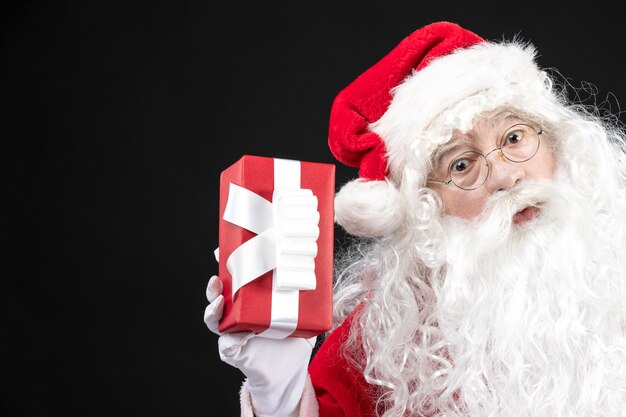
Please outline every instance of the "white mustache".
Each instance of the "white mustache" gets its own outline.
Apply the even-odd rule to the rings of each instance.
[[[521,243],[518,239],[530,239],[535,240],[548,233],[567,232],[576,221],[589,212],[589,203],[569,182],[560,180],[524,180],[511,189],[497,192],[488,199],[481,215],[469,221],[454,217],[443,219],[447,238],[446,252],[448,259],[458,261],[461,253],[468,255],[468,251],[477,256],[489,256],[504,245],[509,245],[515,242]],[[518,226],[513,223],[515,214],[524,208],[533,206],[541,209],[538,217],[531,222]]]
[[[543,181],[525,180],[509,190],[504,190],[496,193],[487,200],[483,212],[479,217],[462,227],[465,231],[460,235],[453,231],[459,226],[451,225],[451,236],[460,237],[474,245],[476,250],[484,250],[489,251],[505,243],[512,235],[516,235],[528,227],[533,228],[548,224],[557,225],[564,225],[571,221],[571,217],[576,215],[570,209],[575,201],[580,199],[574,197],[571,186],[553,181]],[[539,217],[525,227],[519,228],[514,225],[513,221],[515,214],[527,207],[538,207],[540,211]],[[453,238],[459,245],[464,243]]]
[[[511,189],[499,192],[495,194],[487,201],[482,218],[480,221],[490,223],[490,222],[503,223],[510,226],[513,217],[516,213],[525,208],[530,206],[537,207],[543,210],[548,208],[554,204],[560,202],[564,202],[563,190],[563,186],[551,181],[537,181],[527,180],[520,183]]]

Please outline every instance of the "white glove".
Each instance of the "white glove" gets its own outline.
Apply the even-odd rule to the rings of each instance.
[[[206,293],[209,304],[205,310],[204,321],[209,329],[220,336],[218,342],[220,357],[223,361],[240,370],[247,378],[247,386],[256,417],[294,417],[298,415],[299,403],[305,384],[310,357],[317,337],[308,339],[291,337],[282,339],[272,339],[258,336],[253,332],[235,333],[219,333],[218,323],[222,316],[224,303],[222,281],[215,275],[209,280]]]

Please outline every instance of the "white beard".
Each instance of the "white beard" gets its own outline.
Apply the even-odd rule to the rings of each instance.
[[[626,416],[626,274],[622,269],[626,255],[625,210],[594,207],[591,199],[583,197],[573,186],[562,180],[548,183],[526,183],[489,201],[483,216],[472,223],[449,217],[444,221],[448,242],[446,277],[432,283],[437,297],[436,319],[447,345],[444,349],[451,363],[442,367],[441,380],[433,383],[455,393],[458,414],[476,416],[611,416]],[[541,217],[521,226],[513,226],[511,219],[519,209],[542,201]]]

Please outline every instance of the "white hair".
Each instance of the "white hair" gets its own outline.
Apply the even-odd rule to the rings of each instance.
[[[626,178],[625,135],[616,118],[599,114],[599,109],[568,102],[566,88],[560,90],[552,78],[541,72],[538,79],[543,90],[528,93],[529,101],[519,95],[497,98],[498,93],[487,88],[452,103],[418,127],[374,126],[392,146],[390,185],[396,189],[392,204],[377,203],[377,209],[345,229],[367,239],[357,240],[337,255],[335,295],[335,324],[339,324],[361,302],[361,306],[344,352],[370,383],[381,387],[377,409],[382,416],[415,415],[471,415],[622,416],[626,398],[626,310],[621,306],[626,293],[621,257],[626,247]],[[424,185],[433,147],[450,138],[451,128],[469,128],[475,116],[503,107],[540,123],[557,157],[560,178],[553,184],[526,184],[509,196],[498,195],[484,211],[486,217],[467,223],[443,216],[440,197]],[[511,217],[511,201],[545,198],[545,226],[516,233],[504,219]],[[506,297],[514,289],[537,301],[559,288],[564,297],[530,313]],[[341,215],[351,210],[352,196],[342,201]],[[553,335],[542,333],[542,324],[562,331]],[[361,226],[374,218],[384,219],[381,225]],[[544,356],[557,350],[564,354],[556,359]],[[520,317],[547,322],[519,322]],[[528,365],[545,364],[545,369],[536,369]],[[515,331],[530,338],[521,341]],[[398,89],[389,109],[402,92]],[[520,350],[509,349],[515,343]]]

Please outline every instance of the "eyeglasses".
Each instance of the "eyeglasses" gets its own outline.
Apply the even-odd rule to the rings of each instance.
[[[443,181],[439,180],[429,180],[429,182],[441,183],[447,185],[451,183],[463,190],[473,190],[482,186],[486,181],[490,173],[491,165],[486,158],[493,152],[498,151],[501,158],[517,163],[525,162],[533,158],[536,154],[540,145],[540,136],[544,130],[536,130],[532,126],[525,124],[517,124],[508,128],[502,137],[499,146],[489,152],[485,155],[475,151],[466,151],[453,158],[448,169],[448,179]]]

